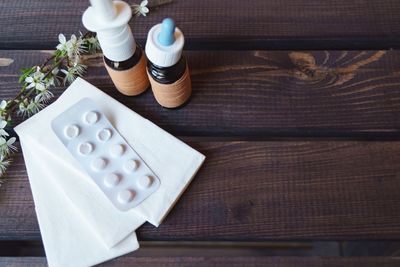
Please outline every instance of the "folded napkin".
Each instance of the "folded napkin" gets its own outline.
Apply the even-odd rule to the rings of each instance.
[[[15,129],[21,140],[23,152],[32,189],[43,240],[50,265],[59,266],[82,266],[92,265],[136,249],[137,245],[134,231],[146,221],[158,226],[178,199],[201,165],[205,157],[201,154],[147,120],[135,113],[93,86],[81,79],[77,79],[53,104],[19,125]],[[159,189],[136,207],[126,212],[118,211],[97,187],[79,164],[69,153],[51,129],[51,121],[61,113],[84,97],[88,97],[97,103],[100,109],[129,144],[142,158],[162,182]],[[68,254],[81,253],[86,250],[90,243],[94,253],[89,253],[83,258],[75,258],[74,265],[70,265],[69,260],[74,260]],[[63,218],[63,223],[59,223],[59,218]],[[108,253],[102,253],[105,249],[109,249]],[[85,232],[82,236],[78,232]]]
[[[36,211],[49,266],[65,266],[78,267],[91,266],[135,250],[139,247],[135,233],[131,234],[117,245],[109,249],[100,242],[98,242],[97,237],[90,226],[77,210],[75,206],[65,197],[62,190],[54,178],[54,173],[49,173],[44,160],[38,152],[36,147],[27,146],[24,141],[20,141],[24,156],[26,159],[26,166],[35,203]]]

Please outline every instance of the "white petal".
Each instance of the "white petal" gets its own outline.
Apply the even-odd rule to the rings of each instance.
[[[40,91],[41,91],[45,90],[45,86],[41,83],[37,83],[35,88]]]
[[[60,69],[56,67],[56,69],[55,67],[52,71],[52,74],[56,76],[58,74],[59,70]]]
[[[12,137],[7,140],[7,145],[12,145],[16,140],[16,138],[14,137]]]
[[[147,13],[149,12],[149,9],[146,7],[142,7],[142,12]]]
[[[25,88],[28,89],[35,87],[36,84],[35,83],[31,83]]]
[[[3,100],[2,100],[0,104],[0,109],[5,109],[7,105],[7,101]]]
[[[9,135],[4,129],[0,129],[0,136],[8,136]]]
[[[29,110],[33,108],[35,104],[36,103],[30,102],[32,103],[28,104],[27,109]]]
[[[66,42],[66,38],[63,34],[59,34],[58,38],[60,43],[60,44],[64,44]]]
[[[38,80],[42,80],[44,78],[45,74],[40,71],[36,71],[38,72],[35,72],[34,77],[34,79]]]
[[[145,0],[141,2],[140,5],[142,7],[144,7],[148,5],[148,0]]]
[[[25,82],[30,83],[34,82],[33,81],[33,78],[30,76],[25,78]]]
[[[4,120],[1,120],[0,124],[0,128],[3,129],[7,124],[8,123]]]

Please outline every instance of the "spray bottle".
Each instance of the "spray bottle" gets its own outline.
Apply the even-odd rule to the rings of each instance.
[[[191,81],[186,59],[182,54],[184,43],[184,37],[179,28],[175,27],[174,21],[167,17],[163,22],[152,27],[149,32],[146,44],[146,54],[149,60],[147,66],[147,71],[154,95],[159,104],[167,108],[175,108],[180,106],[188,100],[191,94]]]
[[[128,23],[132,16],[132,11],[129,5],[123,1],[101,0],[90,0],[91,6],[84,12],[82,20],[85,27],[91,31],[96,32],[103,52],[105,66],[116,88],[122,93],[129,96],[137,95],[143,93],[149,86],[149,81],[146,72],[146,59],[144,51],[135,41]]]

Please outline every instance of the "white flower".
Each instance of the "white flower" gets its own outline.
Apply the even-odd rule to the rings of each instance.
[[[51,74],[50,78],[52,82],[52,84],[50,85],[60,84],[61,77],[59,75],[60,69],[57,67],[55,67],[51,72],[52,76]]]
[[[67,41],[65,36],[63,34],[59,34],[59,43],[57,46],[57,50],[61,51],[65,53],[71,58],[77,57],[80,53],[85,51],[85,49],[83,45],[84,43],[81,37],[77,38],[74,34],[71,35],[71,39]]]
[[[85,72],[87,67],[86,65],[75,62],[73,68],[75,72],[78,76],[83,76]]]
[[[50,88],[48,87],[53,86],[55,85],[55,81],[54,76],[48,75],[48,76],[44,81],[45,89]]]
[[[66,38],[63,34],[59,34],[58,38],[59,40],[59,44],[56,46],[57,50],[64,51],[68,50],[67,49],[67,43]]]
[[[12,152],[13,152],[17,150],[16,146],[14,146],[16,139],[15,137],[12,137],[7,140],[5,138],[1,137],[0,138],[0,154],[3,155],[8,155]]]
[[[52,92],[48,90],[45,90],[36,95],[35,100],[35,101],[40,102],[46,103],[53,97],[53,93]]]
[[[32,115],[40,111],[44,106],[44,104],[38,101],[36,100],[38,99],[34,99],[33,101],[32,99],[27,107],[28,115]]]
[[[64,81],[64,86],[67,82],[69,83],[71,83],[75,80],[76,76],[74,72],[73,68],[68,68],[68,70],[62,69],[60,70],[65,74]]]
[[[19,113],[25,117],[28,116],[28,117],[38,112],[43,108],[45,107],[45,105],[35,97],[35,99],[31,99],[29,102],[26,98],[23,103],[22,101],[19,105]]]
[[[23,100],[23,101],[19,103],[19,114],[24,115],[25,117],[26,113],[26,110],[27,106],[29,103],[27,99]]]
[[[0,118],[0,135],[1,137],[8,136],[10,135],[3,129],[6,127],[7,124],[7,121],[4,120]]]
[[[84,73],[86,69],[86,66],[82,64],[75,62],[73,67],[69,67],[68,70],[62,69],[60,70],[65,74],[64,81],[64,85],[67,83],[71,83],[75,80],[77,76],[82,76]]]
[[[71,34],[71,39],[67,42],[66,47],[67,45],[67,53],[69,57],[73,58],[79,55],[81,55],[79,54],[85,51],[85,50],[83,46],[83,41],[81,37],[77,38],[74,34],[72,36]]]
[[[91,50],[95,51],[100,50],[100,45],[97,37],[93,36],[89,38],[86,38],[87,41]]]
[[[28,89],[34,88],[37,90],[42,91],[46,89],[46,87],[43,80],[45,76],[45,74],[41,72],[39,66],[36,71],[36,72],[25,78],[25,82],[29,85],[25,88]]]
[[[149,11],[148,6],[147,8],[148,2],[148,0],[144,0],[139,4],[141,5],[132,5],[134,15],[139,16],[139,15],[146,16],[146,15]]]

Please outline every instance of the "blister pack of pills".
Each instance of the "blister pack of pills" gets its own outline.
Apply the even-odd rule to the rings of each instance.
[[[104,193],[107,197],[119,210],[126,211],[135,207],[157,190],[160,185],[160,181],[157,177],[135,151],[128,144],[108,120],[104,114],[102,114],[94,101],[88,98],[84,98],[61,114],[54,119],[51,124],[53,131],[73,156],[87,172],[91,178]]]

